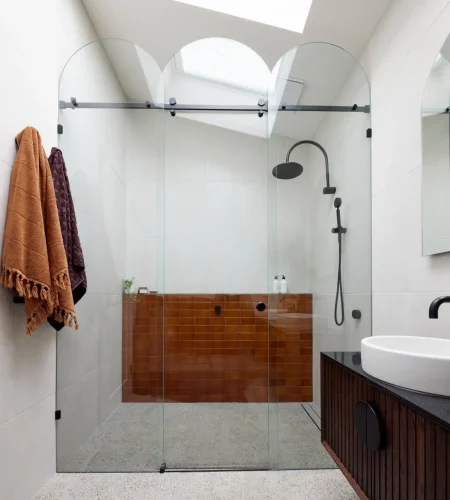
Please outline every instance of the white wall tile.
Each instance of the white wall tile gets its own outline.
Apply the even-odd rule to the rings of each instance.
[[[439,309],[439,319],[429,319],[428,315],[430,303],[438,296],[450,294],[449,289],[445,290],[423,293],[390,293],[374,294],[373,298],[374,316],[374,331],[376,335],[405,335],[450,338],[449,330],[450,312],[450,308],[444,305]]]
[[[165,242],[165,268],[164,272],[165,288],[165,293],[191,293],[194,291],[209,293],[214,285],[218,285],[210,276],[212,260],[209,259],[205,260],[204,255],[208,250],[206,247],[205,240],[198,238],[185,238],[181,241],[177,238],[167,238]]]
[[[280,253],[280,272],[291,273],[293,291],[307,291],[306,255],[302,256],[299,247],[306,232],[303,222],[306,218],[301,208],[307,191],[305,183],[293,186],[285,184],[283,189],[268,191],[267,181],[272,179],[267,158],[268,143],[260,138],[180,118],[174,120],[170,117],[165,120],[165,136],[162,142],[129,139],[136,151],[126,159],[133,162],[129,170],[133,180],[127,183],[127,275],[138,277],[142,285],[170,293],[215,292],[260,292],[268,289],[268,239],[276,240],[284,251]],[[277,138],[270,143],[272,150],[284,156],[293,139]],[[276,217],[279,209],[280,232],[269,230],[269,195],[272,199],[270,205],[271,215]],[[149,171],[147,157],[159,158],[157,168]],[[128,115],[132,130],[146,125]],[[166,182],[160,181],[162,170]]]
[[[99,336],[100,334],[99,347],[99,365],[102,366],[109,360],[112,355],[122,350],[122,295],[102,295],[99,307],[100,315],[99,317],[100,321]],[[121,363],[119,363],[119,368],[118,373],[121,373]]]
[[[108,358],[105,363],[99,369],[99,423],[104,422],[117,408],[122,401],[122,373],[121,369],[122,363],[122,350],[120,349],[114,351]]]
[[[48,326],[44,325],[31,337],[25,336],[25,317],[22,305],[13,304],[12,295],[8,290],[0,289],[0,315],[2,319],[0,341],[0,375],[2,383],[0,385],[0,424],[24,411],[36,403],[55,393],[55,366],[56,360],[54,331]]]
[[[166,183],[165,200],[165,213],[166,217],[165,222],[166,225],[165,230],[167,238],[178,238],[182,240],[186,238],[202,237],[205,233],[206,229],[206,183],[194,181],[183,182],[171,182]]]
[[[157,238],[127,238],[127,253],[126,276],[130,278],[134,277],[133,291],[137,291],[137,287],[146,287],[152,291],[158,290],[158,243]]]
[[[101,294],[86,294],[76,307],[77,315],[79,323],[79,330],[76,332],[68,328],[64,328],[57,333],[57,387],[58,391],[64,390],[68,386],[75,381],[83,377],[94,370],[99,366],[99,342],[101,322],[104,319],[98,314],[103,310],[104,302]]]
[[[2,499],[15,500],[30,500],[43,485],[55,473],[55,422],[54,418],[55,404],[54,396],[52,395],[35,404],[0,426],[0,471],[0,491]]]
[[[69,386],[57,392],[57,408],[63,412],[63,418],[57,422],[57,465],[58,469],[63,469],[65,463],[97,429],[100,423],[99,417],[100,413],[99,368],[97,368],[85,376],[73,382]]]
[[[158,233],[158,183],[154,181],[143,181],[128,181],[126,185],[127,193],[127,216],[126,229],[128,238],[153,238],[157,237]]]

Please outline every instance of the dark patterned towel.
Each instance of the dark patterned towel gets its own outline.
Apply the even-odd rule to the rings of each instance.
[[[61,150],[53,147],[49,158],[49,162],[54,184],[57,205],[62,235],[67,258],[70,277],[73,299],[75,304],[83,297],[87,289],[87,281],[83,254],[78,232],[75,211],[66,168],[63,156]],[[65,325],[49,319],[49,323],[58,331]]]

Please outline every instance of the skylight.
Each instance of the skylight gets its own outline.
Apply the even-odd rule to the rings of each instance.
[[[291,31],[302,33],[308,17],[311,6],[313,0],[267,0],[263,1],[259,0],[174,0],[178,2],[234,16]]]
[[[270,78],[270,73],[264,61],[250,49],[234,41],[227,39],[216,38],[192,43],[182,48],[180,52],[183,72],[188,75],[231,86],[266,94]]]

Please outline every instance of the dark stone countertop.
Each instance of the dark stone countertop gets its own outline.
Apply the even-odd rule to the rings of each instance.
[[[357,375],[369,381],[389,394],[395,397],[403,403],[448,430],[450,430],[450,398],[426,394],[408,390],[383,382],[370,376],[362,369],[361,362],[361,352],[322,352],[323,355],[333,360]]]

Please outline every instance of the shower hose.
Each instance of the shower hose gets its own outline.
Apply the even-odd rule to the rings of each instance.
[[[334,319],[337,326],[341,326],[344,322],[345,317],[344,312],[344,303],[342,281],[342,235],[339,231],[338,236],[339,258],[337,281],[337,285],[335,302],[334,315]],[[340,298],[341,320],[338,320],[338,306],[339,300]]]

